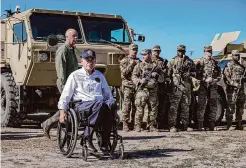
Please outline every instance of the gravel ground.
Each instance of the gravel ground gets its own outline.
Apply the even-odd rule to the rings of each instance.
[[[132,167],[134,168],[139,167],[169,167],[182,168],[187,167],[206,168],[210,167],[223,168],[234,168],[246,167],[246,131],[225,131],[225,126],[221,126],[218,131],[210,132],[211,131],[203,132],[186,132],[170,133],[164,130],[163,132],[144,132],[138,133],[133,131],[129,132],[119,131],[119,134],[123,136],[124,140],[125,154],[125,159],[123,160],[103,158],[99,159],[94,156],[89,156],[87,162],[83,162],[81,155],[81,148],[78,142],[72,158],[65,158],[58,149],[56,141],[56,129],[52,129],[51,134],[52,135],[51,140],[49,140],[43,136],[41,129],[31,128],[2,128],[1,133],[1,164],[3,168],[17,168],[21,167],[32,168],[41,167],[45,168],[52,167],[66,168],[71,167],[105,167],[109,168]]]

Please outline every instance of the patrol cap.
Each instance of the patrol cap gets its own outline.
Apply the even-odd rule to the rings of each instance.
[[[96,54],[95,51],[88,49],[87,49],[83,51],[81,55],[81,58],[86,58],[91,57],[96,58]]]
[[[152,49],[154,51],[160,51],[161,49],[159,45],[154,45]]]
[[[139,53],[142,55],[152,54],[151,53],[151,49],[144,49]]]
[[[233,50],[231,51],[232,55],[240,55],[240,54],[239,50]]]
[[[212,51],[212,46],[205,46],[204,49],[205,53],[207,51]]]
[[[180,45],[177,47],[177,51],[186,51],[186,46],[184,45]]]
[[[130,44],[129,46],[129,50],[136,49],[138,49],[138,45],[136,44]]]

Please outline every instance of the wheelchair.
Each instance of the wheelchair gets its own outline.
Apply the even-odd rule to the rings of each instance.
[[[83,136],[86,126],[90,127],[94,127],[93,126],[89,124],[89,119],[87,118],[91,115],[90,110],[88,110],[78,113],[74,110],[75,108],[75,104],[82,101],[71,101],[69,104],[69,109],[67,112],[67,119],[65,123],[62,123],[58,122],[57,133],[57,141],[59,149],[64,156],[68,158],[70,158],[73,153],[74,149],[76,148],[77,140],[80,140],[80,144],[82,147],[82,157],[84,161],[87,161],[87,158],[89,154],[89,152],[86,141],[87,143],[88,139]],[[116,158],[121,159],[125,158],[124,157],[124,149],[123,140],[122,136],[118,135],[118,123],[115,119],[114,121],[110,135],[109,144],[109,156],[111,157],[115,155],[116,155]],[[93,130],[96,135],[97,140],[97,144],[100,146],[101,143],[100,139],[100,128]],[[118,151],[116,149],[118,142],[119,141]],[[91,154],[95,154],[92,151]],[[78,133],[81,132],[83,133]]]

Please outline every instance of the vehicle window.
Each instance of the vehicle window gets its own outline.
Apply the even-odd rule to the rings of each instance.
[[[32,30],[33,38],[37,41],[46,41],[48,36],[51,35],[60,35],[60,38],[61,36],[64,41],[65,39],[65,32],[70,28],[77,30],[78,34],[78,43],[82,43],[84,41],[82,37],[81,32],[79,27],[78,18],[77,16],[63,15],[56,14],[38,13],[33,13],[30,17],[31,26]]]
[[[86,39],[88,43],[103,43],[107,42],[125,44],[130,44],[131,42],[130,35],[127,28],[125,24],[122,20],[118,19],[102,18],[92,17],[88,17],[83,16],[81,19]],[[105,41],[100,41],[103,40]]]
[[[27,35],[26,28],[24,22],[19,22],[21,23],[17,23],[13,25],[13,42],[14,44],[19,42],[25,42],[27,39]]]

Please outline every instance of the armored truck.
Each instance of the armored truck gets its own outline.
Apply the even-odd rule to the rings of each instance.
[[[128,54],[128,46],[135,41],[143,42],[145,38],[142,34],[134,34],[134,30],[130,28],[125,20],[119,15],[102,14],[42,9],[29,9],[22,12],[18,10],[14,12],[7,10],[7,17],[1,21],[1,126],[8,126],[17,127],[32,114],[45,113],[53,114],[57,109],[57,104],[60,95],[56,87],[56,82],[57,78],[55,66],[55,57],[57,48],[65,41],[65,33],[67,29],[72,28],[78,31],[78,40],[76,46],[76,54],[78,58],[78,62],[80,62],[79,57],[83,49],[92,49],[96,52],[97,58],[96,69],[103,72],[109,84],[114,90],[118,90],[121,85],[121,81],[119,65],[119,58]],[[57,37],[58,41],[55,44],[50,36]],[[120,50],[114,46],[122,46]]]

